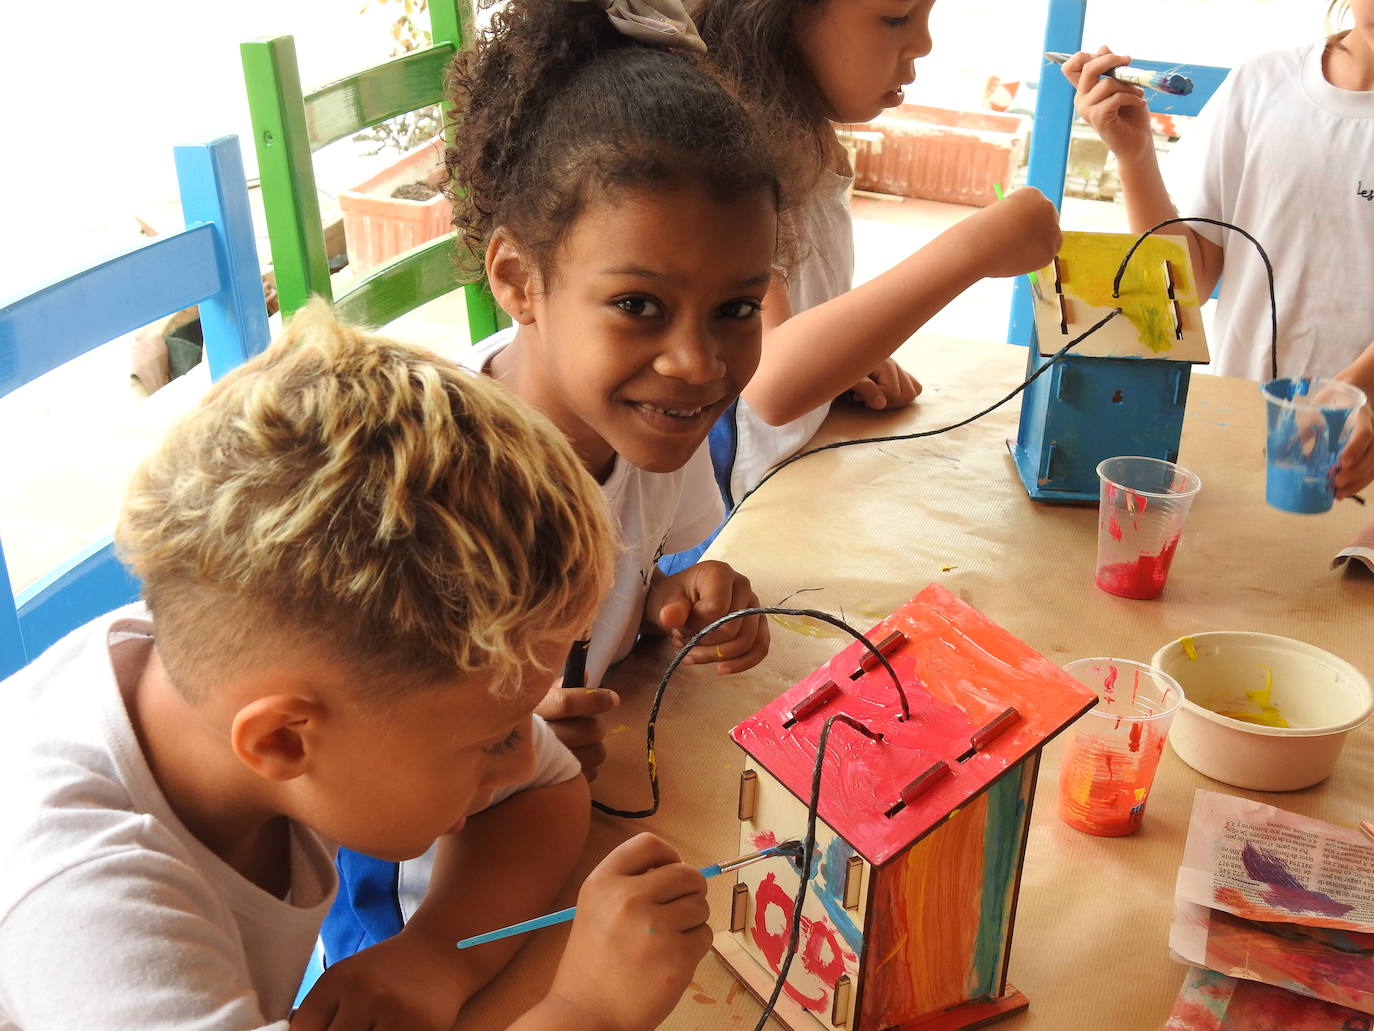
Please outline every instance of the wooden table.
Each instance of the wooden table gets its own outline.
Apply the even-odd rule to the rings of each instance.
[[[1263,402],[1251,382],[1194,375],[1180,460],[1203,479],[1163,598],[1130,602],[1095,588],[1096,509],[1031,503],[1017,479],[1004,443],[1017,429],[1018,401],[965,428],[924,440],[838,449],[805,459],[781,473],[743,507],[708,552],[747,573],[764,603],[823,609],[866,629],[931,582],[941,583],[1056,662],[1103,654],[1147,660],[1158,646],[1183,634],[1216,629],[1250,629],[1292,636],[1329,650],[1374,677],[1374,576],[1331,571],[1330,560],[1370,514],[1349,501],[1320,517],[1289,515],[1265,506],[1263,486]],[[1016,919],[1009,976],[1031,1000],[1030,1010],[996,1025],[1008,1029],[1161,1028],[1185,971],[1169,958],[1166,944],[1174,887],[1195,788],[1234,792],[1343,825],[1370,817],[1374,766],[1374,723],[1352,734],[1333,777],[1308,791],[1267,795],[1230,788],[1197,774],[1166,748],[1142,831],[1125,839],[1096,838],[1072,830],[1056,818],[1058,743],[1045,752]],[[735,792],[742,756],[726,732],[845,645],[837,629],[775,620],[771,655],[757,669],[724,680],[703,669],[683,668],[670,684],[657,730],[663,809],[647,822],[596,817],[580,874],[628,835],[646,828],[663,836],[690,862],[705,864],[736,848]],[[917,406],[892,415],[839,409],[827,421],[816,441],[934,428],[957,421],[1003,395],[1023,378],[1025,351],[1008,346],[936,338],[920,343],[912,370],[927,386]],[[637,650],[609,679],[626,701],[612,720],[611,757],[594,787],[595,796],[620,808],[639,808],[649,801],[643,751],[645,713],[669,652],[652,644]],[[458,1028],[499,1028],[536,999],[550,979],[567,931],[553,928],[535,935],[510,968],[466,1008]],[[695,1030],[753,1028],[761,1008],[712,953],[664,1028]],[[729,884],[712,881],[713,925],[725,919]]]

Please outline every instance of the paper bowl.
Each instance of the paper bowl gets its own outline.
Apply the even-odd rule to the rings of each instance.
[[[1374,694],[1368,680],[1349,663],[1323,650],[1296,640],[1261,633],[1224,631],[1194,634],[1171,642],[1155,652],[1150,664],[1176,678],[1185,696],[1168,738],[1177,755],[1196,771],[1224,783],[1253,790],[1284,791],[1308,787],[1331,775],[1347,735],[1367,721],[1374,710]],[[1248,714],[1257,723],[1223,714]],[[1290,726],[1276,725],[1275,717],[1280,715]]]

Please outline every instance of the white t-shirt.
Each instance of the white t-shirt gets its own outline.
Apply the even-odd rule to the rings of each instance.
[[[804,256],[788,281],[789,302],[794,315],[813,308],[850,290],[854,271],[854,244],[849,192],[854,180],[827,169],[804,203],[800,216]],[[828,401],[810,412],[781,426],[768,425],[741,397],[736,412],[737,448],[730,476],[731,494],[736,504],[771,468],[803,447],[812,438],[831,409]]]
[[[194,837],[172,811],[151,773],[127,715],[123,694],[136,684],[152,643],[152,626],[145,608],[135,604],[101,618],[71,634],[0,686],[0,783],[5,799],[0,829],[0,1031],[120,1031],[237,1031],[263,1028],[286,1031],[291,1006],[336,884],[332,846],[304,827],[292,825],[290,902],[276,897],[249,882]]]
[[[1171,192],[1181,216],[1202,216],[1227,221],[1247,230],[1261,243],[1273,262],[1279,323],[1278,366],[1280,376],[1332,375],[1350,364],[1374,338],[1374,92],[1344,91],[1327,82],[1322,73],[1323,42],[1262,55],[1234,69],[1167,162]],[[1271,338],[1267,276],[1257,251],[1244,236],[1196,222],[1191,228],[1224,248],[1224,266],[1212,339],[1210,372],[1259,380],[1269,379]]]
[[[616,529],[619,548],[613,586],[598,611],[591,631],[586,666],[586,686],[599,686],[608,668],[627,655],[637,639],[649,584],[660,556],[696,546],[723,520],[723,502],[713,478],[709,454],[704,444],[681,469],[667,473],[646,472],[617,456],[610,475],[602,487]],[[511,326],[478,343],[459,360],[465,369],[484,373],[491,359],[514,338],[515,329]]]

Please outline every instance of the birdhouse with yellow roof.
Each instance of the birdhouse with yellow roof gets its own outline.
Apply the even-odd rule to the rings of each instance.
[[[1096,696],[1071,676],[943,588],[933,584],[867,634],[889,661],[898,682],[858,640],[730,732],[746,754],[737,803],[742,853],[805,836],[823,727],[830,725],[819,775],[816,843],[800,914],[794,911],[802,860],[777,857],[738,871],[728,929],[716,934],[715,949],[743,982],[762,999],[773,991],[796,920],[799,942],[774,1014],[792,1031],[942,1031],[979,1026],[1024,1008],[1028,1000],[1007,981],[1007,961],[1040,751],[1047,741],[1096,702]]]
[[[1118,307],[1121,313],[1070,351],[1025,390],[1017,439],[1008,443],[1020,478],[1032,499],[1096,503],[1100,489],[1095,467],[1105,458],[1126,455],[1177,461],[1192,365],[1209,362],[1197,289],[1187,245],[1179,236],[1147,236],[1131,256],[1117,291],[1114,277],[1138,237],[1131,234],[1065,232],[1059,255],[1033,279],[1034,332],[1027,367],[1028,376],[1045,366],[1056,352]]]

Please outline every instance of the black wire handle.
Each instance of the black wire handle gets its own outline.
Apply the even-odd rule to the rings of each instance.
[[[772,992],[753,1031],[762,1031],[774,1009],[785,983],[799,944],[802,907],[804,903],[815,851],[818,808],[824,758],[833,726],[837,722],[842,722],[870,740],[882,742],[883,735],[870,729],[846,714],[840,713],[828,717],[820,733],[813,771],[806,829],[803,841],[803,853],[799,874],[799,886],[793,900],[793,909],[788,944]]]
[[[750,489],[740,499],[727,514],[722,524],[729,521],[749,498],[770,479],[789,465],[811,455],[838,448],[873,443],[883,443],[918,439],[942,434],[965,426],[985,416],[1016,397],[1066,355],[1070,350],[1123,312],[1117,307],[1083,333],[1067,343],[1052,355],[1048,360],[1011,392],[982,410],[958,422],[939,428],[903,434],[869,437],[838,441],[797,453],[773,467]]]
[[[646,735],[646,752],[652,803],[650,808],[639,810],[624,810],[613,808],[599,801],[593,801],[593,806],[608,815],[629,819],[641,819],[655,815],[659,809],[661,796],[655,752],[656,726],[660,708],[668,682],[687,654],[701,639],[728,622],[753,615],[779,614],[813,618],[833,625],[860,641],[873,658],[877,659],[890,676],[900,702],[903,720],[910,718],[909,703],[898,677],[889,661],[865,635],[838,617],[813,609],[798,609],[775,606],[759,606],[731,612],[707,625],[693,635],[676,653],[659,681],[649,714]]]
[[[1271,322],[1270,379],[1278,378],[1277,351],[1278,338],[1276,292],[1272,263],[1262,245],[1247,231],[1231,223],[1199,216],[1171,218],[1161,222],[1142,233],[1133,244],[1123,259],[1113,281],[1113,299],[1120,299],[1120,285],[1130,259],[1146,238],[1168,225],[1191,222],[1201,222],[1240,233],[1256,247],[1264,264],[1268,280]],[[1199,297],[1199,306],[1205,299]]]

